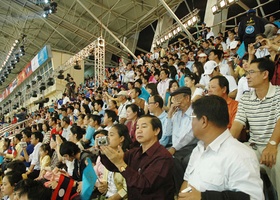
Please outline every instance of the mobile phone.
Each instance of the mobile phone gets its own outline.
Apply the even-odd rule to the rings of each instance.
[[[188,193],[192,191],[192,188],[190,186],[181,191],[181,193]]]

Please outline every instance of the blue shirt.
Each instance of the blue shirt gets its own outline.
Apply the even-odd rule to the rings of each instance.
[[[166,147],[166,146],[170,146],[172,143],[172,136],[167,134],[166,135],[166,131],[167,117],[168,115],[164,110],[158,117],[160,120],[162,124],[162,136],[159,141],[160,144]]]
[[[148,100],[150,96],[150,95],[147,90],[143,87],[141,87],[141,95],[138,95],[140,96],[138,97],[144,99],[147,103],[148,101]]]
[[[89,125],[88,125],[86,130],[85,139],[91,142],[90,143],[89,145],[91,146],[94,146],[94,140],[93,136],[95,132],[95,129]]]
[[[193,134],[191,122],[192,122],[191,113],[192,115],[193,110],[190,106],[184,114],[181,110],[179,110],[173,115],[171,119],[169,117],[166,124],[166,134],[168,135],[172,135],[172,147],[176,149],[177,151],[186,146],[190,144],[195,144],[197,143],[197,139],[195,138]]]
[[[33,145],[29,143],[27,143],[27,145],[26,150],[28,155],[31,155],[29,154],[33,153],[34,149],[34,145]],[[24,163],[26,167],[30,167],[30,162],[28,162],[24,161]],[[24,157],[24,155],[23,151],[19,154]]]

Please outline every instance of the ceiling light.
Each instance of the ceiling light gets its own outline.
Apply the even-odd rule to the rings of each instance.
[[[213,14],[215,14],[219,12],[218,6],[216,5],[214,5],[214,7],[213,5],[211,9]]]
[[[181,26],[177,27],[177,32],[180,32],[181,31],[181,27],[179,27]]]
[[[173,36],[171,31],[169,34],[168,32],[168,38],[171,38]]]
[[[78,61],[76,61],[74,67],[74,69],[79,70],[81,70],[81,66],[79,65]]]
[[[178,34],[177,33],[177,29],[174,29],[173,32],[174,35]]]
[[[222,8],[226,7],[226,0],[221,0],[219,3],[220,8]]]

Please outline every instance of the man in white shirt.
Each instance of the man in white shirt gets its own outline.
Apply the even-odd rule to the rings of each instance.
[[[123,80],[124,83],[133,82],[134,80],[134,72],[132,68],[132,64],[130,63],[131,62],[127,63],[124,75]]]
[[[67,117],[63,117],[61,121],[61,127],[63,128],[62,135],[68,142],[71,127],[72,127],[70,124],[70,119]]]
[[[28,156],[27,151],[26,153],[26,148],[23,148],[25,158],[27,156],[29,161],[30,162],[31,162],[30,166],[26,174],[28,175],[28,178],[34,179],[38,177],[40,172],[40,156],[39,151],[40,153],[40,148],[42,144],[41,142],[43,141],[43,134],[40,132],[33,132],[31,135],[31,140],[30,140],[32,145],[34,145],[34,149],[32,153]]]
[[[203,97],[192,104],[193,111],[192,116],[192,124],[194,136],[200,140],[197,146],[192,152],[189,164],[185,172],[184,181],[181,187],[181,191],[178,196],[178,200],[189,199],[199,200],[202,199],[224,199],[225,195],[229,199],[241,199],[264,200],[263,190],[263,184],[260,176],[258,160],[252,149],[233,138],[227,127],[229,120],[227,105],[226,101],[222,98],[215,95]],[[192,190],[183,194],[182,191],[188,187]]]
[[[162,69],[160,73],[160,80],[162,80],[158,83],[157,88],[159,94],[163,99],[164,101],[165,99],[166,92],[169,87],[169,83],[171,79],[169,79],[169,73],[168,69]]]
[[[66,105],[69,101],[70,103],[70,100],[68,96],[65,94],[67,93],[63,93],[62,97],[63,99],[62,105]]]
[[[118,101],[120,104],[119,108],[118,109],[119,123],[124,124],[126,120],[126,106],[130,104],[130,101],[128,101],[128,92],[126,91],[120,91],[117,95]]]

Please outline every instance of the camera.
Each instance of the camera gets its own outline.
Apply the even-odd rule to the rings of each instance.
[[[25,142],[21,142],[19,143],[21,147],[22,148],[23,148],[27,147],[27,143]]]
[[[105,146],[109,145],[109,140],[107,136],[104,136],[96,138],[96,142],[98,146]]]
[[[261,43],[259,42],[255,44],[254,45],[254,49],[258,49],[261,45]]]

